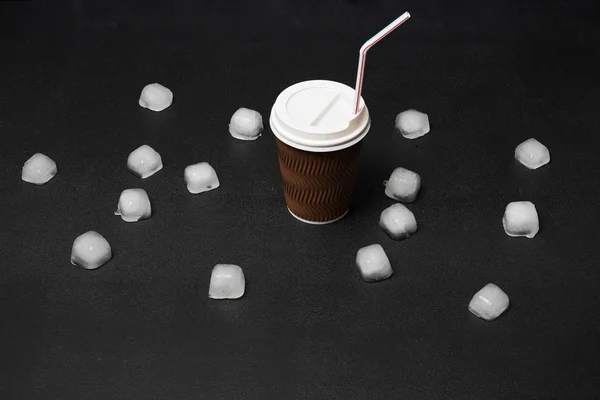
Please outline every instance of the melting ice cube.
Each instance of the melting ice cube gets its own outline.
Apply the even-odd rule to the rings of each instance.
[[[187,187],[187,188],[190,193],[195,194],[215,189],[219,187],[220,183],[215,170],[209,163],[203,162],[191,165],[185,168],[184,177]]]
[[[507,205],[502,221],[506,234],[513,237],[517,237],[522,236],[532,238],[539,232],[539,220],[535,205],[528,201],[519,201],[517,202],[512,202]]]
[[[230,134],[235,138],[248,141],[257,139],[260,135],[263,129],[263,123],[261,114],[259,112],[245,108],[239,108],[233,115],[230,120],[229,129]]]
[[[534,138],[530,138],[517,146],[515,150],[515,159],[528,168],[534,170],[549,163],[550,161],[550,156],[548,148]]]
[[[397,203],[385,209],[381,214],[380,219],[380,226],[387,235],[394,240],[402,240],[408,238],[417,231],[417,223],[413,213],[402,204]]]
[[[111,248],[107,240],[100,234],[94,231],[89,231],[76,238],[72,246],[71,261],[72,264],[89,270],[98,268],[107,262],[112,258]]]
[[[137,176],[144,179],[149,177],[163,168],[162,160],[160,154],[151,147],[147,145],[142,145],[130,154],[127,161],[127,166],[130,171]]]
[[[157,112],[165,109],[171,105],[173,100],[173,95],[172,91],[165,87],[157,83],[153,83],[145,86],[142,91],[139,100],[139,104],[140,106]]]
[[[505,292],[493,283],[489,283],[474,295],[469,305],[469,311],[479,317],[488,321],[494,320],[502,314],[509,307],[509,299]]]
[[[120,215],[123,220],[127,222],[136,222],[140,220],[149,218],[151,215],[151,204],[147,192],[143,189],[135,188],[137,189],[127,189],[122,192],[120,196],[117,209],[114,214],[116,215]]]
[[[209,288],[209,297],[213,299],[236,299],[241,297],[245,291],[245,280],[243,272],[239,266],[230,264],[218,264],[213,268]]]
[[[397,115],[395,123],[396,129],[405,137],[409,139],[414,139],[423,136],[428,133],[429,133],[430,129],[429,119],[427,114],[412,109],[402,112]]]
[[[22,180],[29,183],[40,185],[44,184],[54,177],[57,173],[57,166],[55,162],[44,154],[36,153],[26,161],[22,169]]]
[[[394,169],[388,181],[384,181],[385,189],[385,194],[389,197],[396,200],[409,203],[414,201],[418,194],[421,184],[421,179],[419,174],[404,168],[400,167],[395,169]]]
[[[357,252],[356,263],[362,278],[367,282],[374,282],[386,279],[392,275],[393,271],[389,260],[382,246],[378,244],[374,244],[362,248]]]

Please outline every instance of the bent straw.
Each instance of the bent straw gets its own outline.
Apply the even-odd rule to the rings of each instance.
[[[358,113],[362,87],[366,55],[367,51],[386,36],[410,18],[410,14],[406,12],[399,17],[374,36],[365,42],[359,51],[359,55],[357,77],[355,91],[355,99],[354,116]]]

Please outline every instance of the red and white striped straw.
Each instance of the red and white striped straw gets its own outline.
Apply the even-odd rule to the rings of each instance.
[[[359,56],[358,67],[355,91],[355,99],[354,115],[358,114],[362,87],[365,65],[366,54],[368,50],[390,33],[401,25],[410,18],[410,14],[406,12],[399,17],[374,36],[364,43],[359,52]]]

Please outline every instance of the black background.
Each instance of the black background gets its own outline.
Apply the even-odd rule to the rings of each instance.
[[[139,5],[128,1],[0,2],[0,399],[592,399],[599,394],[600,318],[598,243],[600,68],[600,8],[597,2],[445,1],[161,1]],[[299,223],[286,211],[273,136],[266,122],[277,93],[297,81],[328,78],[354,86],[357,52],[363,42],[406,10],[413,14],[410,20],[369,52],[363,94],[373,121],[363,149],[352,213],[336,224],[318,227]],[[421,173],[424,185],[418,200],[409,206],[419,223],[419,232],[407,241],[393,242],[378,228],[379,214],[394,201],[384,196],[382,182],[399,165]],[[115,258],[96,271],[73,268],[69,261],[73,238],[93,228],[112,244]],[[217,263],[238,263],[248,278],[246,295],[238,301],[214,301],[207,298],[211,268]],[[535,239],[509,238],[500,224],[507,203],[518,199],[535,202],[542,227]],[[390,258],[395,272],[391,279],[373,285],[362,282],[354,263],[358,248],[380,242]],[[466,310],[471,296],[490,281],[508,293],[512,307],[494,323],[480,320]],[[130,225],[113,215],[121,190],[134,187],[147,189],[155,211],[151,219]],[[266,124],[264,135],[255,142],[241,142],[228,136],[229,117],[241,105],[261,111]],[[201,161],[211,162],[221,179],[221,188],[201,195],[189,195],[183,181],[184,166]],[[126,171],[127,154],[144,143],[161,153],[165,168],[145,181]],[[20,181],[22,163],[38,151],[57,161],[59,174],[40,188]],[[432,129],[427,136],[410,142],[394,131],[394,117],[409,107],[429,113]],[[512,159],[515,145],[533,136],[550,148],[552,163],[531,172]],[[136,105],[142,87],[155,81],[174,91],[174,105],[156,114]]]

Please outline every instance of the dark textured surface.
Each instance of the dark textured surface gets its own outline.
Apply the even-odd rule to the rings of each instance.
[[[597,1],[561,2],[482,1],[478,2],[315,1],[205,2],[189,1],[151,2],[142,8],[131,1],[0,2],[0,399],[597,399],[600,319],[598,228],[600,103],[599,8]],[[369,52],[363,95],[374,121],[361,155],[353,212],[338,223],[317,228],[294,220],[285,209],[274,138],[268,130],[255,142],[234,141],[226,131],[230,116],[241,105],[259,110],[265,118],[279,91],[296,81],[324,78],[353,85],[357,52],[362,42],[406,9],[414,17]],[[424,185],[417,201],[409,205],[419,222],[419,232],[403,242],[393,242],[377,227],[380,212],[393,202],[385,196],[382,182],[399,165],[421,173]],[[73,268],[68,259],[73,239],[91,228],[106,236],[114,249],[114,259],[96,271]],[[509,238],[502,230],[503,207],[512,200],[533,200],[541,217],[541,232],[533,240]],[[247,294],[239,301],[212,301],[207,296],[211,268],[217,263],[239,263],[247,276]],[[390,280],[371,284],[363,283],[353,262],[359,247],[380,242],[396,271]],[[510,295],[511,308],[491,324],[477,318],[466,309],[471,296],[490,281]],[[129,225],[113,214],[121,190],[136,187],[147,189],[156,213],[148,220]],[[161,153],[165,168],[143,182],[126,170],[126,155],[145,142]],[[189,195],[182,180],[185,165],[209,161],[219,174],[221,188],[201,195]],[[429,113],[432,129],[427,136],[410,142],[392,131],[396,113],[412,107]],[[37,151],[57,161],[59,174],[45,186],[36,187],[20,181],[21,164]],[[515,145],[534,136],[551,150],[552,163],[534,172],[512,160]],[[143,85],[158,81],[174,91],[174,104],[157,114],[136,105]]]

